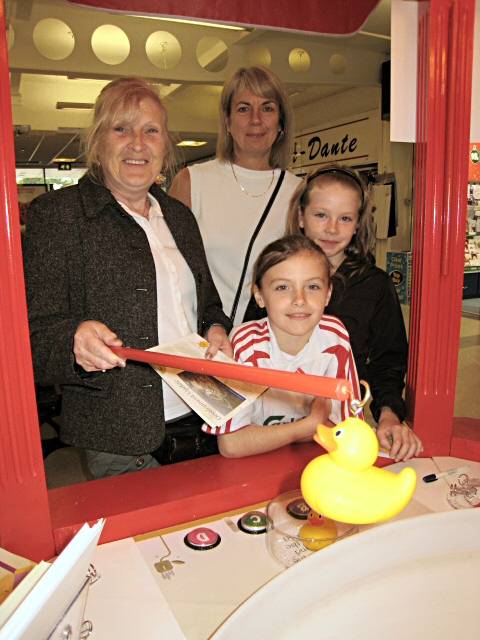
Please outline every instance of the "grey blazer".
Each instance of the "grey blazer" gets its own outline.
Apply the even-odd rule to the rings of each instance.
[[[125,455],[136,455],[153,451],[162,443],[165,433],[161,378],[147,365],[128,361],[126,368],[89,374],[75,364],[72,348],[75,331],[80,323],[89,319],[103,322],[121,338],[125,346],[144,349],[157,344],[157,304],[166,315],[170,309],[162,309],[162,300],[157,301],[155,268],[147,238],[143,230],[122,208],[107,189],[84,177],[78,185],[39,196],[29,207],[25,247],[25,270],[33,363],[36,382],[43,385],[62,385],[62,441],[76,446]],[[232,324],[222,310],[221,302],[210,274],[199,230],[195,218],[189,209],[154,185],[150,190],[159,202],[166,222],[195,279],[198,315],[197,331],[202,334],[215,322],[229,330]]]

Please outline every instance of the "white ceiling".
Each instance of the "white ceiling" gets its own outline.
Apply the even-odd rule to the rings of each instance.
[[[298,126],[302,126],[302,114],[311,104],[330,96],[350,95],[352,87],[371,87],[380,84],[380,63],[390,56],[390,0],[382,0],[358,34],[352,37],[328,37],[260,29],[237,31],[97,11],[72,5],[66,0],[5,0],[8,29],[11,87],[17,164],[24,166],[46,166],[59,157],[82,161],[80,142],[83,129],[90,123],[91,108],[59,109],[58,103],[91,105],[106,82],[120,75],[140,75],[157,84],[169,114],[169,129],[178,140],[199,139],[206,141],[206,145],[192,149],[182,148],[183,159],[188,162],[212,155],[215,148],[219,96],[224,82],[239,66],[269,62],[271,67],[283,80],[291,97]],[[129,43],[125,60],[117,64],[101,62],[91,49],[91,38],[95,29],[107,24],[122,29]],[[157,39],[156,56],[146,54],[145,44],[151,34],[159,31],[168,32],[171,36],[159,35],[161,51]],[[100,52],[102,56],[121,55],[121,44],[107,38]],[[43,37],[38,23],[47,18],[61,20],[67,25],[65,33],[54,30],[58,23],[50,23]],[[299,49],[307,52],[310,58],[310,69],[295,71],[289,64],[289,55],[301,66],[306,56]],[[51,58],[40,54],[34,43],[34,36],[41,47]],[[180,45],[178,52],[169,40],[173,35]],[[211,38],[224,40],[224,52]],[[172,66],[176,50],[182,57]]]

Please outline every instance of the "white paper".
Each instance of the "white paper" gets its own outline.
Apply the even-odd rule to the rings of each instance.
[[[238,380],[233,380],[176,369],[162,367],[152,365],[154,369],[171,388],[210,426],[220,426],[253,401],[266,390],[266,386],[261,386]],[[153,347],[149,351],[157,352],[186,357],[204,359],[208,342],[198,334],[190,334],[174,342]],[[228,363],[234,363],[235,361],[218,351],[212,360]]]
[[[91,620],[93,624],[93,631],[89,640],[184,640],[184,636],[171,610],[169,605],[144,561],[133,538],[130,538],[99,546],[95,552],[94,565],[101,577],[90,589],[84,618]]]

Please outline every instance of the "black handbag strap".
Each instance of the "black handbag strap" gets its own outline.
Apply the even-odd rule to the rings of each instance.
[[[282,170],[278,178],[276,185],[251,237],[245,256],[241,274],[231,311],[230,316],[230,320],[233,322],[236,313],[244,282],[252,249],[255,241],[263,225],[274,202],[284,179],[285,174],[285,170]]]

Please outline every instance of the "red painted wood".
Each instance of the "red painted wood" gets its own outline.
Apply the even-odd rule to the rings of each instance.
[[[353,389],[350,381],[344,379],[295,373],[272,369],[269,370],[237,364],[220,362],[203,359],[187,357],[123,347],[116,347],[111,349],[122,358],[168,367],[179,369],[236,380],[246,381],[255,384],[278,388],[316,396],[345,400],[352,398]]]
[[[0,2],[0,231],[0,286],[1,294],[0,317],[0,546],[34,559],[53,552],[53,544],[34,392],[24,287],[15,168],[15,161],[12,129],[4,4]]]
[[[101,539],[102,543],[163,528],[271,499],[283,492],[299,488],[300,475],[307,463],[315,457],[326,452],[314,443],[285,447],[273,452],[241,459],[226,459],[218,455],[182,463],[153,470],[84,483],[50,491],[50,501],[57,553],[59,552],[85,521],[94,521],[108,513],[108,517]],[[379,458],[376,465],[384,466],[390,463],[389,459]]]
[[[324,451],[315,443],[288,447],[266,454],[240,459],[227,459],[218,455],[168,466],[162,468],[84,483],[50,491],[50,505],[57,549],[59,551],[84,521],[93,521],[102,516],[109,515],[101,539],[105,542],[166,527],[268,499],[281,493],[298,487],[300,475],[307,462]]]
[[[463,257],[465,225],[465,208],[470,111],[474,12],[474,0],[433,0],[419,4],[419,62],[417,116],[416,190],[414,213],[413,291],[411,309],[410,354],[407,388],[414,428],[425,444],[426,453],[432,455],[449,455],[453,431],[453,418],[460,328],[463,275]]]
[[[212,0],[70,0],[70,2],[87,6],[131,13],[153,14],[166,16],[187,17],[218,22],[239,24],[251,26],[260,26],[329,34],[351,34],[359,29],[380,0],[356,0],[350,3],[343,0],[331,0],[327,3],[316,0],[304,0],[300,3],[292,4],[291,0],[243,0],[239,2],[216,2]]]

